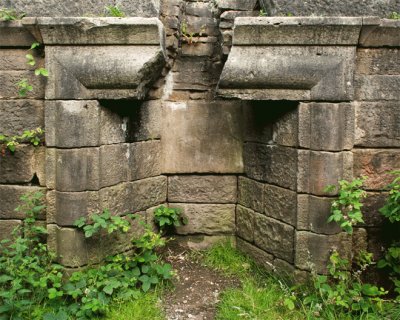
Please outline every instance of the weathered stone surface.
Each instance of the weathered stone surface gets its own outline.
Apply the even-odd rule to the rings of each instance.
[[[210,236],[204,235],[186,235],[184,236],[180,236],[174,237],[174,240],[182,246],[191,250],[205,250],[222,243],[230,243],[235,247],[236,238],[231,235],[214,235]]]
[[[129,176],[128,177],[130,155],[129,144],[115,144],[111,145],[100,146],[100,159],[99,163],[100,183],[101,187],[111,186],[121,182],[127,181]]]
[[[217,93],[224,98],[239,98],[243,100],[296,100],[347,101],[353,99],[353,75],[356,47],[345,46],[341,47],[325,46],[258,46],[260,47],[234,45],[222,72]],[[296,40],[297,33],[291,33],[292,38]],[[250,38],[246,32],[246,37]]]
[[[135,212],[149,208],[165,202],[167,198],[167,177],[162,176],[135,181],[131,183],[131,191],[130,196],[132,200],[132,211]]]
[[[300,147],[307,148],[314,150],[336,151],[349,150],[353,148],[354,142],[354,124],[355,118],[353,105],[345,103],[313,103],[307,104],[301,103],[298,110],[299,132],[298,134]]]
[[[400,58],[400,50],[396,48],[363,48],[357,50],[356,71],[357,74],[375,75],[396,75],[400,74],[400,66],[399,62]]]
[[[231,204],[194,204],[174,203],[169,205],[182,209],[183,216],[188,217],[188,224],[177,228],[177,234],[205,234],[209,235],[218,234],[235,234],[235,205]]]
[[[46,81],[45,77],[39,76],[35,76],[33,71],[19,71],[21,70],[13,71],[4,71],[0,70],[0,99],[42,99],[44,96],[44,89]],[[28,92],[24,98],[18,94],[19,88],[17,83],[23,79],[27,79],[28,84],[32,86],[33,90]]]
[[[27,18],[23,19],[23,24],[28,27],[37,25],[40,30],[41,36],[45,45],[57,45],[64,44],[73,45],[82,44],[87,45],[96,44],[155,45],[159,45],[163,43],[164,31],[161,22],[156,18],[140,18],[138,17],[122,19],[114,17],[94,17],[96,18],[70,16],[53,18],[40,16],[40,18]]]
[[[362,18],[351,18],[337,17],[333,18],[327,17],[240,17],[235,20],[235,28],[234,45],[311,45],[357,45],[362,23]]]
[[[40,153],[40,148],[35,149],[35,147],[28,145],[18,145],[16,150],[13,154],[7,151],[6,152],[5,156],[0,156],[0,183],[27,183],[31,182],[34,177],[37,170],[37,166],[36,155]]]
[[[266,215],[282,221],[296,227],[297,207],[297,193],[293,191],[275,186],[267,184],[265,183],[263,193],[264,211]]]
[[[126,15],[134,17],[154,17],[159,16],[160,10],[160,6],[161,0],[147,0],[138,2],[135,0],[116,0],[115,3]]]
[[[273,141],[279,145],[286,146],[290,146],[297,147],[299,143],[299,127],[303,125],[303,123],[299,123],[299,117],[300,117],[299,113],[304,113],[303,110],[294,109],[284,114],[280,117],[277,120],[273,125]],[[307,129],[309,126],[304,125]]]
[[[109,144],[125,142],[127,131],[126,119],[106,108],[100,106],[97,101],[46,101],[45,107],[46,127],[46,145],[52,147],[69,148],[89,146],[98,146],[102,144]]]
[[[30,47],[32,43],[36,41],[32,34],[22,25],[21,21],[0,21],[0,43],[2,47]],[[0,0],[0,7],[11,7],[2,4],[6,0]]]
[[[329,234],[337,234],[341,230],[335,222],[328,223],[328,219],[331,213],[330,210],[333,199],[324,197],[317,197],[309,195],[300,194],[297,198],[297,230],[302,230],[311,231],[316,233]]]
[[[358,257],[361,252],[368,252],[368,240],[367,233],[366,229],[362,228],[354,228],[352,238],[352,253],[355,258],[359,258]]]
[[[388,197],[388,193],[382,192],[374,193],[376,192],[368,192],[366,198],[362,200],[363,204],[362,210],[364,222],[367,227],[374,227],[381,226],[384,220],[383,215],[379,211],[385,204],[386,198]]]
[[[15,210],[17,206],[18,206],[22,203],[20,197],[25,194],[42,191],[41,192],[45,193],[45,188],[27,186],[5,185],[0,185],[0,219],[24,219],[26,216],[24,212],[20,212]],[[44,216],[40,216],[39,219],[44,219]]]
[[[26,56],[28,53],[27,49],[8,49],[2,48],[0,51],[0,70],[34,70],[37,68],[44,66],[44,59],[34,50],[28,51],[34,57],[36,64],[33,66],[27,64],[27,60]],[[0,41],[1,47],[4,44]],[[2,30],[1,27],[0,25],[0,30]]]
[[[34,100],[0,100],[0,132],[10,136],[22,134],[24,130],[31,130],[39,127],[44,129],[44,109],[42,101]]]
[[[255,0],[218,0],[217,4],[220,9],[229,10],[252,10],[256,7],[257,1]]]
[[[129,183],[121,183],[114,186],[104,188],[99,191],[100,205],[100,210],[109,209],[113,214],[123,215],[127,213],[133,213],[139,210],[134,207],[133,202],[132,185]]]
[[[160,139],[161,135],[161,127],[159,124],[163,121],[162,116],[162,110],[161,101],[157,100],[152,101],[146,101],[141,104],[138,111],[136,115],[133,119],[133,125],[132,125],[134,129],[132,135],[134,141],[139,141],[156,139]]]
[[[364,18],[364,25],[361,31],[360,38],[359,42],[360,46],[367,47],[386,47],[390,46],[395,47],[400,47],[400,36],[399,32],[400,28],[400,23],[398,20],[378,19],[370,17],[372,18]],[[394,12],[398,12],[398,2],[397,4],[397,9],[394,9],[388,13],[385,17],[387,17],[390,13]]]
[[[161,143],[158,139],[153,141],[143,142],[134,143],[129,145],[129,156],[130,160],[129,167],[129,180],[137,180],[160,175],[161,173]]]
[[[239,177],[238,184],[238,203],[246,207],[254,210],[260,213],[264,213],[263,189],[263,184],[251,179],[244,177]]]
[[[75,191],[100,190],[100,174],[99,170],[100,166],[99,159],[100,148],[85,148],[81,149],[47,149],[46,158],[47,187],[54,188],[58,191]]]
[[[295,16],[331,16],[335,17],[342,16],[348,16],[352,17],[357,16],[375,16],[386,17],[393,11],[398,10],[398,2],[394,0],[383,1],[379,0],[373,0],[366,2],[362,0],[354,0],[350,2],[346,0],[337,0],[333,1],[315,0],[311,2],[307,2],[300,0],[267,0],[266,3],[270,3],[271,15],[287,15],[289,12]]]
[[[277,220],[255,213],[254,232],[254,241],[257,246],[266,251],[273,254],[275,256],[285,260],[289,262],[293,262],[294,256],[293,257],[294,243],[294,228]]]
[[[300,150],[299,155],[297,182],[297,192],[310,193],[316,195],[334,195],[334,192],[328,193],[324,191],[325,187],[329,185],[337,185],[338,180],[346,179],[351,180],[353,176],[353,152],[338,152],[340,153],[310,151]],[[354,163],[357,163],[356,159],[354,159]]]
[[[355,142],[356,146],[371,147],[400,147],[400,110],[398,102],[392,101],[394,102],[355,102],[356,119]]]
[[[319,273],[326,273],[327,271],[326,267],[331,253],[334,249],[338,250],[342,258],[347,258],[348,260],[351,256],[352,245],[351,244],[351,237],[345,233],[341,233],[336,235],[321,235],[304,231],[296,231],[295,260],[295,266],[303,270],[313,270]]]
[[[217,102],[170,102],[164,104],[163,115],[164,127],[169,129],[162,132],[162,156],[164,160],[162,172],[167,173],[243,173],[241,120],[241,103],[219,101]]]
[[[394,179],[393,175],[387,173],[390,171],[400,169],[400,149],[356,149],[353,151],[354,155],[354,176],[366,176],[368,177],[364,184],[364,187],[369,190],[382,190]]]
[[[255,215],[254,211],[240,205],[239,204],[236,208],[236,234],[243,239],[247,241],[252,242],[254,241],[254,221]]]
[[[186,15],[190,16],[203,17],[212,18],[213,16],[213,12],[212,8],[209,3],[205,2],[188,2],[186,5],[185,9]]]
[[[274,271],[273,260],[274,260],[274,256],[241,239],[237,237],[237,249],[243,253],[251,257],[258,265],[262,266],[265,270],[270,271]]]
[[[21,221],[19,220],[0,220],[0,241],[6,239],[10,239],[12,235],[13,230],[20,225],[21,225]]]
[[[361,100],[372,101],[381,100],[386,101],[394,100],[398,101],[400,98],[400,92],[398,89],[400,86],[400,74],[396,75],[355,75],[355,100]]]
[[[214,43],[206,42],[207,43],[201,42],[195,42],[191,44],[186,44],[186,43],[182,45],[182,55],[185,56],[201,57],[205,56],[209,57],[213,55],[214,51],[215,44]]]
[[[80,218],[88,216],[89,214],[101,211],[102,209],[99,204],[99,196],[98,192],[59,192],[55,191],[54,194],[55,200],[54,205],[55,205],[54,209],[48,205],[50,212],[54,212],[54,221],[57,225],[62,226],[73,226],[75,221]]]
[[[191,35],[191,34],[195,36],[199,35],[200,36],[211,36],[218,35],[217,22],[215,18],[203,16],[200,17],[187,15],[185,19],[186,27],[186,34]]]
[[[245,171],[248,177],[254,179],[268,182],[269,183],[278,185],[285,188],[296,190],[297,162],[297,150],[293,148],[270,145],[266,145],[251,143],[246,143],[244,146],[244,159]]]
[[[144,98],[151,84],[160,74],[165,61],[163,50],[158,46],[153,45],[121,46],[49,46],[46,50],[46,67],[49,72],[48,84],[46,88],[46,99],[101,99]]]
[[[168,201],[173,202],[205,203],[236,203],[237,195],[237,176],[213,176],[209,175],[193,176],[183,175],[185,176],[170,176],[168,179]]]

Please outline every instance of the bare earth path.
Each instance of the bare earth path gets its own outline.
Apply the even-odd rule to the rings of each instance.
[[[189,250],[172,241],[164,254],[165,260],[170,263],[177,272],[177,277],[173,281],[174,288],[172,288],[170,294],[167,293],[164,297],[164,303],[166,315],[168,320],[186,320],[190,319],[199,320],[211,320],[215,318],[216,309],[216,305],[219,301],[219,297],[222,291],[229,287],[238,287],[239,281],[232,278],[228,278],[222,275],[218,272],[201,265],[201,263],[189,255]]]

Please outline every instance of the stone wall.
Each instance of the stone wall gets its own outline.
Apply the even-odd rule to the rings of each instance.
[[[237,246],[268,268],[275,267],[300,277],[313,268],[322,273],[330,250],[335,246],[350,257],[352,246],[371,250],[379,257],[382,220],[377,211],[382,203],[388,178],[384,171],[400,167],[399,23],[375,18],[258,18],[261,4],[256,1],[212,1],[172,0],[168,1],[115,2],[129,15],[156,16],[160,18],[63,18],[64,15],[100,14],[107,3],[89,2],[76,6],[64,1],[52,7],[45,2],[12,2],[17,9],[27,11],[28,15],[61,16],[57,18],[24,18],[22,22],[0,23],[0,133],[16,134],[25,129],[43,127],[46,131],[46,147],[20,146],[14,154],[0,157],[0,236],[6,236],[23,217],[14,211],[20,195],[30,190],[46,191],[47,209],[46,220],[49,231],[49,243],[58,252],[61,263],[73,268],[97,261],[107,253],[129,249],[127,238],[120,236],[88,241],[72,226],[75,219],[106,208],[117,214],[137,211],[150,223],[154,207],[164,203],[181,208],[189,220],[189,225],[178,228],[177,232],[192,246],[237,235]],[[326,222],[334,193],[324,193],[324,186],[368,173],[367,189],[370,197],[365,205],[366,225],[356,230],[353,240]],[[345,4],[325,5],[317,1],[310,7],[301,2],[260,1],[277,15],[296,14],[348,14]],[[26,67],[25,55],[33,41],[44,43],[44,52],[36,57],[38,66],[45,66],[50,72],[47,80],[33,75],[34,68]],[[396,0],[382,7],[377,0],[352,15],[375,14],[384,16],[390,11],[396,11]],[[35,89],[25,98],[18,97],[15,83],[23,77],[29,79]]]

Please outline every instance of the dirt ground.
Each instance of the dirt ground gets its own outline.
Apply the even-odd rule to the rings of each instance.
[[[165,310],[168,320],[186,320],[190,319],[197,320],[211,320],[215,318],[216,310],[216,305],[219,301],[220,294],[226,288],[239,286],[239,281],[233,278],[229,278],[216,271],[202,265],[200,261],[194,257],[187,248],[182,247],[179,243],[172,241],[168,245],[163,255],[165,260],[172,265],[174,269],[177,273],[177,277],[173,280],[173,287],[171,293],[165,295],[164,300]]]

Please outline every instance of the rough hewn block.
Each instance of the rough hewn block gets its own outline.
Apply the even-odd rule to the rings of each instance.
[[[274,267],[273,264],[274,256],[241,239],[237,237],[237,249],[246,255],[250,256],[256,263],[264,268],[268,271],[273,271]]]
[[[293,262],[294,258],[293,254],[294,244],[294,228],[277,220],[255,213],[254,232],[254,241],[257,246],[266,251],[273,254],[275,256],[285,260],[289,262]]]
[[[400,110],[398,102],[392,101],[394,102],[355,102],[356,119],[355,142],[356,146],[371,147],[400,147]]]
[[[187,15],[186,18],[186,33],[190,35],[190,34],[204,36],[211,36],[218,35],[218,32],[216,27],[217,23],[216,19],[215,19],[211,17],[200,16],[202,17],[195,16],[191,16]]]
[[[4,239],[9,239],[12,237],[12,233],[14,229],[20,225],[21,225],[21,221],[19,220],[0,220],[0,241]]]
[[[0,100],[0,130],[1,134],[5,134],[10,136],[22,134],[24,130],[31,130],[39,127],[44,129],[44,109],[42,101],[34,100]]]
[[[276,120],[273,125],[273,141],[279,145],[286,146],[290,146],[297,147],[299,143],[299,132],[302,128],[301,125],[308,129],[310,129],[310,126],[306,124],[303,125],[303,122],[299,122],[299,117],[308,118],[303,116],[307,114],[305,109],[300,106],[294,110],[289,111],[284,114]]]
[[[129,167],[129,180],[137,180],[157,176],[161,174],[161,165],[162,161],[161,156],[161,142],[158,140],[153,141],[134,143],[129,145],[129,156],[130,160]]]
[[[32,43],[36,41],[32,34],[22,25],[21,21],[0,21],[0,42],[2,47],[30,47]],[[10,7],[5,4],[5,0],[0,0],[0,7]]]
[[[163,124],[169,130],[163,130],[161,142],[162,143],[163,173],[243,173],[241,122],[241,103],[219,102],[172,102],[164,104]]]
[[[44,66],[44,59],[40,56],[39,56],[35,50],[29,51],[29,53],[34,57],[36,62],[35,66],[31,66],[27,64],[27,60],[26,56],[28,53],[26,49],[6,49],[2,48],[0,51],[0,70],[15,70],[13,71],[20,70],[34,70],[37,68]],[[1,46],[3,46],[3,42],[0,41]]]
[[[101,189],[99,192],[100,204],[101,209],[109,209],[112,213],[120,215],[124,215],[128,213],[135,213],[139,210],[133,205],[132,185],[129,183],[120,183],[120,184],[113,186]]]
[[[129,195],[132,200],[132,211],[136,212],[142,210],[152,207],[162,203],[166,202],[167,196],[167,177],[162,176],[135,181],[131,183],[131,192]]]
[[[18,145],[15,152],[11,153],[7,151],[5,155],[0,157],[0,183],[27,183],[31,182],[35,175],[38,170],[36,158],[38,156],[41,154],[41,148],[34,149],[35,147],[28,145]]]
[[[243,100],[294,100],[347,101],[353,99],[353,76],[356,47],[345,46],[341,47],[325,46],[252,46],[244,46],[234,45],[222,72],[217,93],[224,98],[239,98]],[[297,33],[292,33],[291,37],[297,40]],[[236,30],[233,38],[236,39]],[[246,35],[248,38],[249,31]]]
[[[364,25],[361,31],[360,38],[359,42],[360,46],[367,47],[400,47],[400,23],[398,20],[380,19],[372,18],[364,18]],[[397,8],[391,10],[383,17],[387,17],[390,13],[398,11],[398,3],[393,3]],[[387,6],[385,10],[389,10]],[[390,1],[394,2],[393,0]]]
[[[161,103],[158,99],[153,101],[146,101],[142,103],[139,109],[138,115],[133,120],[134,133],[132,134],[134,141],[150,140],[155,139],[160,139],[161,135],[161,127],[159,124],[163,121],[162,116],[162,108]]]
[[[244,177],[239,177],[238,184],[239,184],[238,189],[238,203],[246,207],[254,210],[260,213],[264,212],[263,193],[263,184],[251,179]]]
[[[364,187],[369,190],[382,190],[394,179],[393,175],[388,174],[389,171],[400,169],[400,149],[354,149],[354,176],[367,176],[368,178],[364,184]]]
[[[164,52],[158,46],[116,46],[51,46],[46,49],[46,67],[50,73],[46,89],[46,99],[103,99],[144,98],[148,91],[150,85],[160,74],[165,62]],[[126,60],[127,56],[135,58]]]
[[[236,234],[243,239],[247,241],[252,242],[254,241],[254,221],[255,215],[254,211],[239,205],[236,208]]]
[[[103,107],[101,107],[97,101],[46,101],[45,107],[46,125],[46,142],[47,146],[65,148],[92,146],[98,146],[102,144],[111,144],[125,142],[127,131],[127,127],[122,117]]]
[[[121,182],[127,181],[129,176],[129,163],[130,157],[129,144],[115,144],[111,145],[100,146],[100,159],[99,163],[100,183],[101,187],[111,186]]]
[[[347,179],[347,180],[352,179],[353,173],[353,152],[342,152],[336,153],[299,150],[298,174],[297,177],[298,185],[297,192],[310,193],[316,195],[324,195],[328,194],[324,190],[327,185],[337,185],[338,180]],[[329,195],[335,195],[332,191]]]
[[[211,7],[209,3],[203,2],[190,2],[186,4],[186,15],[200,17],[212,18],[213,16],[213,12]]]
[[[357,45],[362,23],[362,18],[326,17],[240,17],[235,20],[235,30],[234,45],[325,45]]]
[[[296,227],[297,205],[297,193],[293,191],[275,186],[267,184],[264,187],[263,193],[264,211],[266,215],[282,221]]]
[[[183,176],[170,176],[168,179],[168,201],[173,202],[205,203],[236,203],[237,195],[237,176],[212,176],[208,175],[194,176],[189,176],[185,175]]]
[[[400,50],[392,48],[370,48],[366,49],[362,48],[357,50],[356,71],[357,74],[372,75],[396,75],[400,74]]]
[[[21,196],[25,194],[41,191],[41,192],[45,193],[45,188],[26,186],[4,185],[0,185],[0,219],[24,219],[26,216],[24,212],[20,212],[15,210],[17,206],[23,203],[20,199]],[[45,219],[45,216],[41,216],[40,219]]]
[[[252,10],[256,7],[257,1],[255,0],[218,0],[217,4],[220,9],[229,10]]]
[[[353,105],[345,103],[311,103],[309,104],[300,104],[298,112],[299,130],[299,143],[300,147],[307,148],[314,150],[336,151],[349,150],[353,148],[354,142],[354,109]]]
[[[337,249],[342,257],[349,259],[351,256],[352,245],[351,244],[351,237],[345,233],[339,233],[341,234],[327,236],[325,235],[321,235],[304,231],[296,231],[295,260],[295,266],[303,270],[313,270],[319,273],[326,273],[327,271],[326,267],[329,260],[329,257],[333,249]]]
[[[362,100],[371,101],[382,100],[387,101],[400,99],[400,92],[398,89],[400,86],[400,75],[355,75],[355,100]]]
[[[177,228],[177,234],[205,234],[209,235],[225,233],[228,234],[235,234],[235,205],[231,204],[195,204],[173,203],[170,206],[182,209],[183,215],[188,218],[188,224]]]
[[[44,98],[44,93],[46,78],[41,76],[35,76],[34,71],[4,71],[0,70],[0,99],[40,99]],[[25,97],[20,96],[18,92],[19,90],[17,83],[23,79],[27,79],[28,84],[32,86],[34,90],[27,92]]]
[[[251,143],[246,143],[244,146],[244,159],[245,171],[248,177],[254,179],[268,182],[269,183],[278,185],[285,188],[296,190],[297,162],[297,150],[293,148],[270,145],[266,145]]]
[[[297,230],[304,230],[311,231],[316,233],[329,234],[335,234],[340,232],[340,229],[337,224],[333,222],[329,223],[327,221],[331,213],[331,206],[333,199],[331,198],[317,197],[309,195],[304,195],[302,194],[297,196]]]

